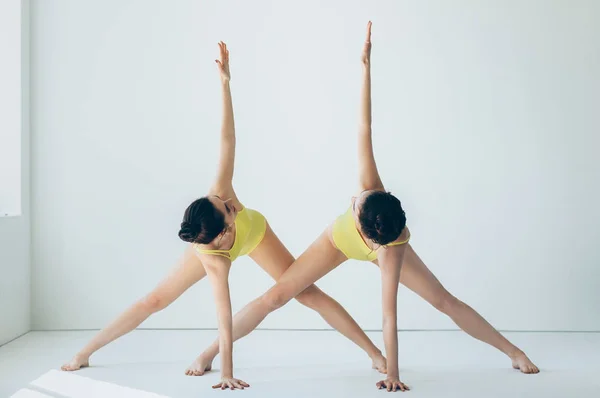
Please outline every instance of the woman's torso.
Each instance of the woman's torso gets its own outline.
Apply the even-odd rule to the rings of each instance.
[[[257,247],[264,236],[266,229],[266,219],[261,213],[255,210],[244,207],[237,214],[233,226],[219,242],[214,242],[207,245],[195,245],[196,251],[201,254],[217,255],[225,257],[233,261],[239,257],[248,254]]]
[[[349,207],[347,211],[338,217],[328,228],[328,233],[331,243],[339,250],[350,259],[354,259],[364,261],[373,261],[377,259],[377,251],[381,247],[373,248],[373,243],[364,239],[359,231],[352,211],[352,207]],[[402,245],[408,242],[410,238],[410,232],[406,226],[396,241],[390,243],[388,246]]]

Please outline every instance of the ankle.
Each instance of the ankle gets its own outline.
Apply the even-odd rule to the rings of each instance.
[[[85,359],[89,359],[91,355],[91,353],[84,352],[80,352],[75,355],[76,358]]]
[[[218,350],[216,351],[209,349],[208,349],[202,353],[199,358],[212,362],[214,359],[218,354]]]
[[[371,359],[378,359],[382,357],[383,357],[383,355],[382,351],[376,348],[369,353],[368,354]]]
[[[516,347],[513,348],[505,352],[507,356],[508,356],[512,359],[525,355],[525,353],[518,348]]]

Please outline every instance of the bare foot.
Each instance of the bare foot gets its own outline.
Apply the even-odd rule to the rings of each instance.
[[[185,374],[189,376],[201,376],[212,369],[212,359],[207,359],[201,355],[186,369]]]
[[[523,373],[530,374],[535,374],[539,373],[539,368],[535,365],[532,362],[526,355],[525,353],[521,352],[511,357],[512,363],[513,368],[519,370]]]
[[[89,366],[89,356],[84,355],[80,355],[78,354],[68,363],[63,365],[60,370],[67,371],[75,371]]]
[[[383,374],[387,374],[387,361],[385,357],[380,353],[379,354],[379,355],[372,358],[372,368],[378,371]]]

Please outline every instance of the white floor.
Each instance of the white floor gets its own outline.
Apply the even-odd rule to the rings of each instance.
[[[213,390],[209,387],[219,379],[218,370],[202,377],[188,377],[182,373],[195,357],[216,335],[216,331],[166,331],[138,330],[100,351],[91,360],[92,367],[75,373],[74,377],[54,371],[91,337],[94,332],[32,332],[0,348],[0,397],[9,397],[21,389],[17,397],[98,397],[107,394],[128,397],[178,397],[219,396],[234,394],[250,397],[359,397],[384,396],[388,392],[376,390],[375,383],[382,378],[376,371],[370,369],[370,362],[362,352],[335,332],[257,331],[235,345],[235,376],[251,384],[249,389],[236,392]],[[409,397],[461,398],[478,397],[600,397],[600,333],[508,333],[508,338],[524,349],[543,371],[537,375],[524,375],[510,368],[510,363],[503,355],[460,332],[400,332],[401,379],[412,387]],[[377,345],[383,347],[381,333],[369,333]]]

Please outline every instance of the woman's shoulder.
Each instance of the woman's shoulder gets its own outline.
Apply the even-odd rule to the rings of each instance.
[[[409,226],[405,226],[399,237],[394,241],[389,244],[390,246],[401,245],[409,242],[411,235],[410,231],[408,227]]]
[[[215,195],[223,199],[231,199],[235,207],[240,209],[240,212],[244,207],[240,201],[235,191],[232,186],[219,186],[215,185],[209,190],[208,195]]]
[[[197,253],[202,254],[207,251],[218,250],[220,249],[213,239],[213,241],[212,242],[205,244],[195,243],[191,243],[192,248],[197,252]]]

